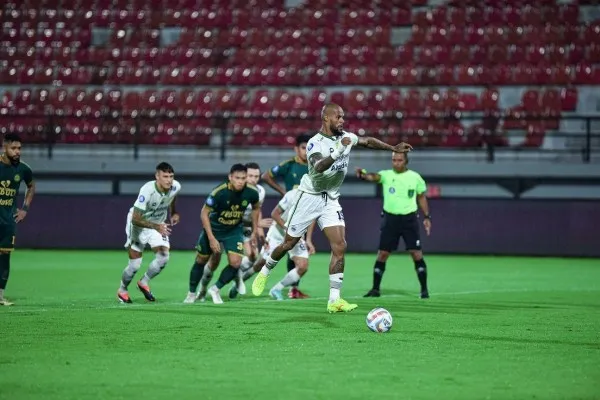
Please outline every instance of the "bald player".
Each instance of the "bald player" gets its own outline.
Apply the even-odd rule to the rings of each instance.
[[[344,275],[346,245],[344,216],[338,200],[340,195],[339,190],[347,174],[350,150],[356,145],[367,148],[397,152],[408,152],[412,147],[404,142],[393,146],[371,137],[361,137],[343,130],[344,118],[344,111],[339,105],[330,103],[324,106],[321,113],[322,126],[319,132],[310,139],[307,146],[308,172],[302,179],[297,194],[292,202],[289,217],[286,223],[287,230],[283,242],[273,250],[270,256],[265,257],[266,263],[253,282],[252,291],[255,296],[259,296],[264,290],[269,274],[281,258],[296,245],[306,232],[309,226],[316,220],[331,245],[331,259],[329,269],[330,293],[327,308],[328,313],[347,312],[354,310],[357,306],[342,299],[340,294]]]

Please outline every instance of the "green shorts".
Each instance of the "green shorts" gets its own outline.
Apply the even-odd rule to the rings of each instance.
[[[0,224],[0,251],[13,251],[14,249],[16,229],[16,224]]]
[[[244,241],[243,233],[241,229],[225,233],[215,233],[215,237],[221,244],[221,248],[223,252],[238,254],[242,256],[244,255],[243,241]],[[200,235],[197,242],[196,249],[200,255],[209,255],[213,253],[210,247],[209,239],[208,238],[204,231]]]

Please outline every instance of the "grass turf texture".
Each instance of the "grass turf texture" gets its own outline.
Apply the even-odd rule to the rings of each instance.
[[[158,303],[146,303],[133,282],[130,289],[134,305],[117,305],[115,294],[127,257],[124,251],[15,251],[7,297],[17,303],[14,307],[0,307],[0,399],[130,399],[142,396],[152,399],[401,399],[597,399],[600,392],[600,266],[598,260],[532,258],[427,256],[432,299],[418,300],[418,286],[413,265],[405,254],[390,258],[382,286],[384,298],[362,299],[371,284],[374,255],[349,255],[342,296],[360,305],[352,314],[326,314],[328,254],[320,254],[311,260],[311,269],[300,286],[314,298],[279,302],[247,295],[240,300],[228,301],[225,288],[222,293],[226,303],[217,307],[211,303],[181,304],[187,292],[187,280],[194,252],[173,252],[169,266],[151,284]],[[386,307],[395,318],[391,332],[379,335],[366,329],[365,315],[376,306]],[[269,288],[285,273],[285,262],[280,263],[268,283]],[[142,273],[152,257],[147,253]]]

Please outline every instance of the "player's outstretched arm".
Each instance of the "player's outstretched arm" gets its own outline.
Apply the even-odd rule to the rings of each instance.
[[[358,140],[357,145],[363,147],[371,149],[380,150],[385,150],[397,152],[408,152],[413,149],[410,144],[402,142],[394,146],[393,146],[375,138],[366,136],[368,137],[359,137]]]
[[[369,173],[364,169],[358,167],[357,166],[356,171],[357,178],[370,182],[380,183],[381,177],[378,173]]]

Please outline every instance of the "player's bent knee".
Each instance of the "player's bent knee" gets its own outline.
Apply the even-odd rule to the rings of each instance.
[[[422,259],[423,258],[423,254],[421,250],[409,250],[409,252],[411,256],[414,261],[418,261]]]
[[[202,265],[209,263],[209,267],[214,270],[218,265],[220,261],[220,258],[215,262],[213,258],[206,255],[205,255],[198,253],[196,255],[195,262]]]
[[[128,255],[129,253],[129,259],[138,259],[142,258],[142,252],[140,252],[132,248],[129,248]]]
[[[294,263],[297,270],[300,276],[301,276],[307,271],[308,267],[308,260],[307,260],[303,258],[296,257],[295,259],[294,257]]]
[[[345,254],[347,247],[346,241],[343,239],[331,243],[331,247],[332,251],[335,255],[342,256]]]

